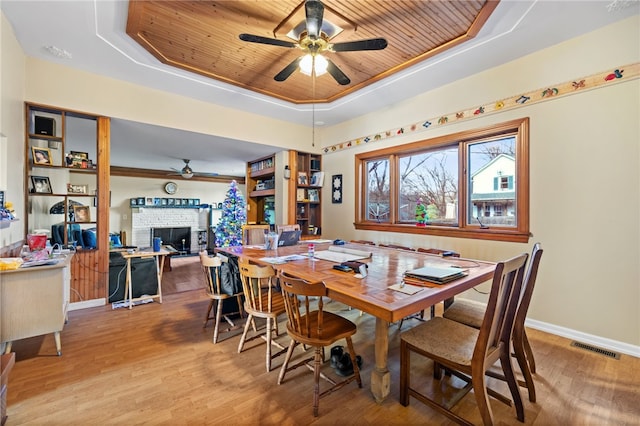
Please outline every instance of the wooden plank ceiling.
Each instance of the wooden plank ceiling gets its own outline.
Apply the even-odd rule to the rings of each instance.
[[[482,27],[497,5],[498,1],[475,0],[453,1],[404,0],[400,1],[350,0],[325,0],[324,19],[344,30],[331,39],[332,43],[382,37],[388,41],[388,48],[379,51],[329,52],[324,53],[352,80],[349,85],[341,86],[328,74],[317,77],[314,85],[310,76],[295,71],[285,82],[276,82],[273,77],[289,64],[305,52],[299,49],[245,42],[239,39],[239,34],[244,33],[290,41],[286,34],[305,19],[304,4],[299,0],[257,1],[179,1],[130,1],[127,29],[129,35],[163,63],[296,104],[331,102],[474,37]]]

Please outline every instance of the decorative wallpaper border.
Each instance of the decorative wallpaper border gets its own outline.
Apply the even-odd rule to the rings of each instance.
[[[481,116],[504,111],[574,94],[578,92],[607,86],[623,81],[631,80],[640,77],[640,63],[635,63],[614,69],[542,89],[539,89],[482,105],[432,118],[337,144],[323,148],[323,153],[328,154],[353,147],[386,139],[410,133],[416,133],[469,119],[477,118]]]

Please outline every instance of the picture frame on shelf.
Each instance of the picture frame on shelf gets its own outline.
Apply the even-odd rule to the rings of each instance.
[[[308,198],[310,202],[319,202],[319,190],[317,189],[309,189],[308,192]]]
[[[147,206],[153,206],[155,205],[153,197],[146,197],[145,204]]]
[[[5,191],[0,191],[0,209],[4,209],[5,207]]]
[[[137,205],[139,206],[143,206],[147,205],[145,203],[145,198],[143,197],[138,197],[137,200]]]
[[[306,172],[298,172],[298,185],[308,185],[308,177]]]
[[[36,146],[32,147],[31,146],[33,163],[36,165],[53,165],[52,161],[51,152],[49,148],[41,147],[34,147]]]
[[[131,198],[130,201],[130,206],[132,207],[136,207],[137,205],[137,198]]]
[[[310,186],[321,187],[323,186],[324,180],[324,172],[315,172],[311,175]]]
[[[77,184],[67,183],[67,193],[70,194],[88,194],[88,185],[82,184]]]
[[[73,207],[74,217],[74,221],[78,223],[82,223],[91,222],[90,208],[87,206],[74,205]]]
[[[299,188],[297,189],[296,200],[299,201],[305,201],[306,193],[305,189],[303,188]]]
[[[166,206],[168,202],[168,199],[166,198],[162,198],[160,201],[160,205],[162,206]]]
[[[49,177],[43,176],[30,176],[33,188],[33,193],[46,194],[52,194],[52,190],[50,181]]]

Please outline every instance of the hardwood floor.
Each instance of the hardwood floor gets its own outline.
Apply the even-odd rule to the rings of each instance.
[[[198,290],[167,294],[162,305],[156,302],[127,309],[112,310],[110,306],[72,311],[62,334],[62,357],[56,356],[53,335],[47,335],[15,342],[16,362],[9,378],[7,425],[72,424],[285,424],[452,424],[447,419],[412,398],[408,408],[398,403],[399,353],[399,333],[397,325],[391,325],[389,332],[391,345],[389,355],[392,383],[390,396],[380,405],[374,401],[369,390],[371,372],[374,362],[374,318],[335,302],[325,305],[353,320],[359,327],[353,341],[357,352],[363,359],[363,389],[351,384],[322,399],[319,418],[312,417],[312,373],[303,368],[290,373],[283,385],[276,384],[281,357],[274,360],[274,371],[264,372],[264,343],[257,339],[241,354],[236,353],[241,329],[221,336],[222,341],[213,346],[211,324],[203,330],[202,323],[208,300],[198,284]],[[530,329],[529,335],[536,357],[538,374],[534,376],[538,395],[537,404],[529,403],[524,390],[526,425],[637,425],[640,420],[640,359],[623,355],[617,360],[569,346],[569,340]],[[497,424],[518,424],[514,409],[491,399]],[[481,423],[471,392],[456,406],[455,411],[477,424]],[[428,386],[432,383],[432,364],[415,359],[412,380],[422,377]],[[507,393],[504,383],[491,381],[492,387]],[[403,331],[415,325],[417,320],[404,322]],[[286,333],[277,340],[285,344],[289,341]],[[325,373],[333,374],[327,361]],[[279,330],[286,330],[282,321]]]
[[[171,258],[171,271],[167,271],[163,272],[162,285],[163,295],[167,295],[185,291],[200,289],[204,289],[204,280],[200,264],[199,255],[181,257],[175,256]]]

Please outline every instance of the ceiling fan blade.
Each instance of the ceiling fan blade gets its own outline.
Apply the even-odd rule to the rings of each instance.
[[[328,64],[327,67],[327,72],[341,85],[348,85],[351,81],[331,60],[327,59]]]
[[[305,4],[306,24],[308,36],[311,40],[316,40],[320,35],[320,30],[322,26],[323,21],[323,17],[324,7],[320,1],[314,0],[307,0]]]
[[[370,39],[354,41],[337,43],[329,46],[329,50],[336,52],[361,51],[368,50],[381,50],[387,48],[387,41],[383,38],[376,38],[374,39]]]
[[[274,80],[281,82],[285,80],[297,69],[298,69],[299,64],[303,57],[299,57],[296,59],[288,65],[274,77]]]
[[[196,176],[207,177],[215,177],[219,175],[218,173],[214,173],[198,172],[194,172],[195,177]]]
[[[299,46],[295,43],[287,41],[270,38],[249,34],[244,33],[239,35],[239,38],[244,41],[263,44],[272,45],[290,48],[295,48]]]

